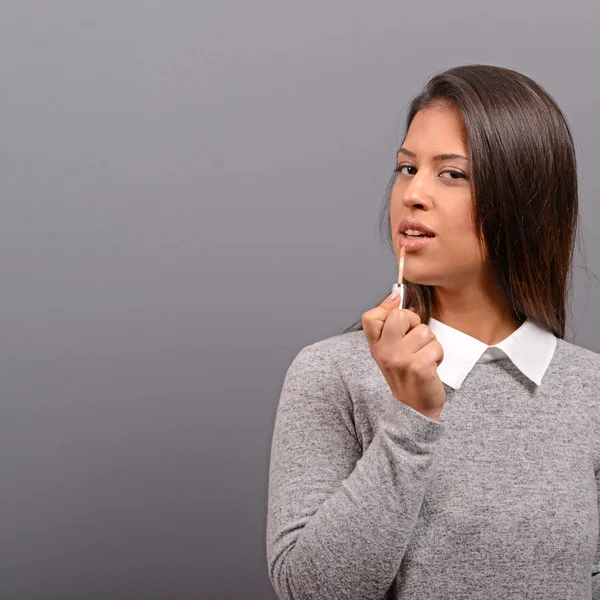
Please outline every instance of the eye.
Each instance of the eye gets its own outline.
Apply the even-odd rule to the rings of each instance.
[[[447,173],[451,175],[448,179],[454,180],[459,179],[469,179],[469,177],[463,173],[456,171],[447,170],[441,173],[443,174]],[[417,169],[411,165],[398,165],[394,170],[395,173],[400,173],[410,175],[415,173],[402,173],[402,169]]]
[[[445,171],[441,174],[447,173],[452,175],[451,179],[458,179],[462,178],[467,179],[467,176],[464,174],[460,172],[456,171]]]
[[[397,173],[400,172],[405,168],[413,169],[416,168],[411,165],[398,165],[393,171]]]

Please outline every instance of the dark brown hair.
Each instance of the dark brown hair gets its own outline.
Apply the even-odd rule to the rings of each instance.
[[[530,317],[561,339],[565,336],[567,293],[572,275],[571,266],[578,222],[578,181],[574,143],[568,123],[555,100],[538,83],[516,71],[496,66],[475,64],[455,67],[433,76],[410,102],[405,124],[404,138],[416,113],[425,107],[451,105],[460,111],[468,135],[473,197],[473,217],[481,248],[486,248],[490,267],[509,308],[519,323]],[[433,291],[431,286],[406,282],[405,306],[414,308],[423,323],[428,323],[432,312]],[[388,185],[380,218],[380,230],[394,250],[389,213],[391,194],[396,177],[394,172]],[[343,333],[362,330],[362,316]]]

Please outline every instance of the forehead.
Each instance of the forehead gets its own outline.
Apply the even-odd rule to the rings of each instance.
[[[402,146],[416,153],[433,154],[440,152],[450,153],[467,154],[468,148],[468,137],[460,111],[454,107],[443,106],[445,107],[428,107],[420,110],[414,117]]]

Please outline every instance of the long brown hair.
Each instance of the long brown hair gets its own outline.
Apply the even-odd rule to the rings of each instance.
[[[473,197],[473,217],[481,248],[486,248],[490,266],[509,307],[519,323],[530,317],[561,339],[565,336],[567,297],[572,277],[571,267],[578,222],[578,181],[574,143],[568,123],[555,100],[535,81],[513,70],[496,66],[475,64],[455,67],[433,76],[410,102],[405,124],[404,138],[418,110],[441,104],[454,106],[460,111],[468,135]],[[405,307],[412,306],[423,322],[428,324],[434,300],[432,287],[406,281]],[[394,250],[389,213],[391,194],[396,177],[395,172],[388,184],[380,218],[380,231]],[[362,330],[362,316],[343,333]]]

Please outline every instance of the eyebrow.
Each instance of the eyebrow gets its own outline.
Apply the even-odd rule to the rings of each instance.
[[[468,161],[468,157],[458,154],[449,153],[445,154],[439,154],[433,157],[433,161],[442,161],[452,159],[463,159]],[[401,147],[397,153],[397,159],[399,154],[404,154],[416,159],[416,154],[406,149]]]

